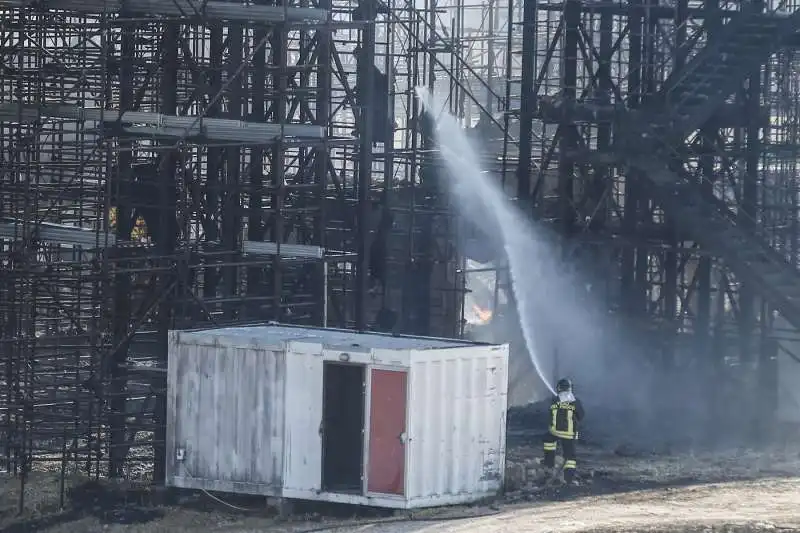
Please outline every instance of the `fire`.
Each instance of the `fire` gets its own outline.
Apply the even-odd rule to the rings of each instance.
[[[473,304],[473,310],[479,319],[481,324],[485,324],[489,322],[492,318],[493,314],[492,310],[481,308],[478,304]]]

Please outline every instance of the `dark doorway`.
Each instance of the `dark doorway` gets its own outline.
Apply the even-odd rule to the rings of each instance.
[[[325,362],[323,366],[323,396],[322,477],[322,490],[329,492],[361,493],[364,452],[365,394],[365,366],[332,362]]]

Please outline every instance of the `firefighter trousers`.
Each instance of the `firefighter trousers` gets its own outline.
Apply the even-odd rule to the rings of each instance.
[[[548,468],[554,468],[556,453],[560,443],[564,459],[564,480],[568,483],[574,479],[575,472],[577,464],[576,459],[576,441],[573,439],[568,439],[547,435],[544,440],[544,465]]]

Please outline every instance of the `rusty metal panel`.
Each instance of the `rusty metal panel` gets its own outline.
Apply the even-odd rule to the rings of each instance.
[[[404,495],[406,480],[405,463],[407,404],[407,383],[408,373],[404,371],[380,369],[371,369],[369,400],[370,410],[369,414],[367,491],[373,493]]]
[[[456,503],[495,493],[502,487],[505,463],[505,444],[508,374],[508,345],[496,346],[476,346],[414,352],[412,356],[409,393],[407,487],[406,497],[417,506],[425,504]]]

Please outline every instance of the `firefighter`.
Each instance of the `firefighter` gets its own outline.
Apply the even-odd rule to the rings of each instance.
[[[564,481],[568,484],[573,483],[576,469],[576,442],[579,436],[578,427],[584,416],[584,410],[580,400],[575,397],[571,381],[563,377],[557,382],[556,390],[557,394],[552,398],[549,415],[549,431],[544,440],[544,465],[550,469],[554,468],[557,448],[560,442],[564,459]]]

